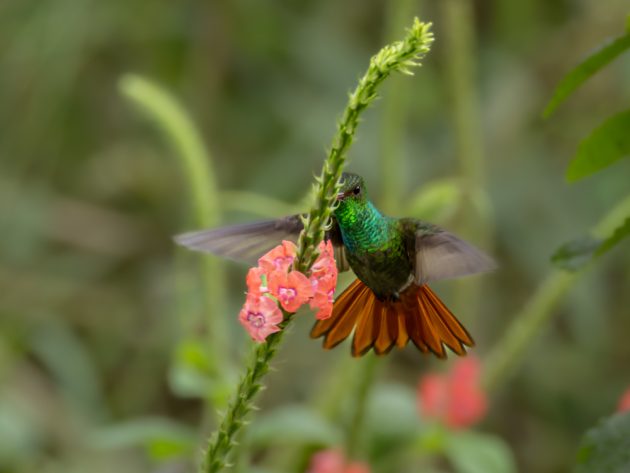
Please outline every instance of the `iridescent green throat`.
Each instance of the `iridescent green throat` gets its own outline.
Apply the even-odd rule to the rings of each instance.
[[[349,199],[342,201],[335,211],[335,216],[340,228],[344,245],[348,251],[352,253],[363,252],[372,252],[386,249],[391,241],[394,230],[391,219],[382,215],[369,200],[357,200]]]

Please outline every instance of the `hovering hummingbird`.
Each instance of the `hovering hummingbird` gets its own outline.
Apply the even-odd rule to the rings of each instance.
[[[333,348],[349,336],[355,328],[352,346],[352,356],[361,356],[372,348],[379,355],[386,354],[395,346],[403,348],[410,339],[422,353],[431,352],[441,358],[446,356],[445,345],[458,355],[465,355],[465,346],[474,346],[473,339],[462,325],[428,286],[428,282],[459,277],[491,270],[496,267],[492,259],[461,239],[435,225],[414,218],[394,218],[383,215],[369,199],[363,179],[355,174],[343,172],[331,227],[324,238],[332,241],[339,271],[353,270],[357,278],[335,301],[331,317],[316,322],[311,332],[311,338],[324,337],[323,346],[327,349]],[[232,259],[254,263],[257,259],[284,239],[296,241],[303,227],[299,214],[283,218],[186,233],[174,237],[177,243],[194,250],[209,252]]]

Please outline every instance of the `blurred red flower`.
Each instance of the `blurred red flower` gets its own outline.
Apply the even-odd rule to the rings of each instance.
[[[452,428],[464,428],[475,424],[485,416],[487,409],[487,398],[480,385],[480,376],[481,366],[479,361],[474,356],[455,361],[450,373],[446,375],[428,374],[421,379],[418,386],[418,407],[421,415],[429,419],[436,419]]]
[[[319,452],[313,455],[307,473],[370,473],[370,468],[366,463],[360,462],[348,462],[343,452],[337,449],[327,449]]]
[[[628,388],[620,398],[617,410],[618,413],[630,411],[630,388]]]

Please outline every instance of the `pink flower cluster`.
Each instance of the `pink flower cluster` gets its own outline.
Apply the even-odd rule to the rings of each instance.
[[[332,315],[333,296],[337,280],[337,271],[331,241],[321,242],[319,246],[319,256],[311,269],[311,278],[296,270],[290,270],[296,255],[296,245],[288,240],[283,242],[260,258],[258,266],[250,269],[246,279],[248,290],[246,301],[239,315],[239,320],[253,339],[258,342],[264,342],[267,336],[281,329],[277,326],[283,321],[283,315],[278,305],[288,312],[295,312],[305,303],[310,303],[311,308],[317,310],[316,318],[325,319]]]
[[[317,452],[311,459],[310,466],[307,473],[370,473],[370,469],[367,464],[360,462],[348,462],[343,453],[339,450],[330,449]]]
[[[483,418],[487,410],[487,397],[480,385],[480,376],[481,366],[479,361],[473,357],[467,357],[456,361],[453,366],[452,371],[447,375],[430,374],[423,377],[418,386],[418,408],[424,417],[437,420],[452,428],[463,428],[473,425]]]

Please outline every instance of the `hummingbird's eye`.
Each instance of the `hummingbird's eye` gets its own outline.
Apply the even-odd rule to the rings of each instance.
[[[359,188],[358,186],[353,189],[353,194],[355,195],[359,195],[361,191],[360,186]]]

